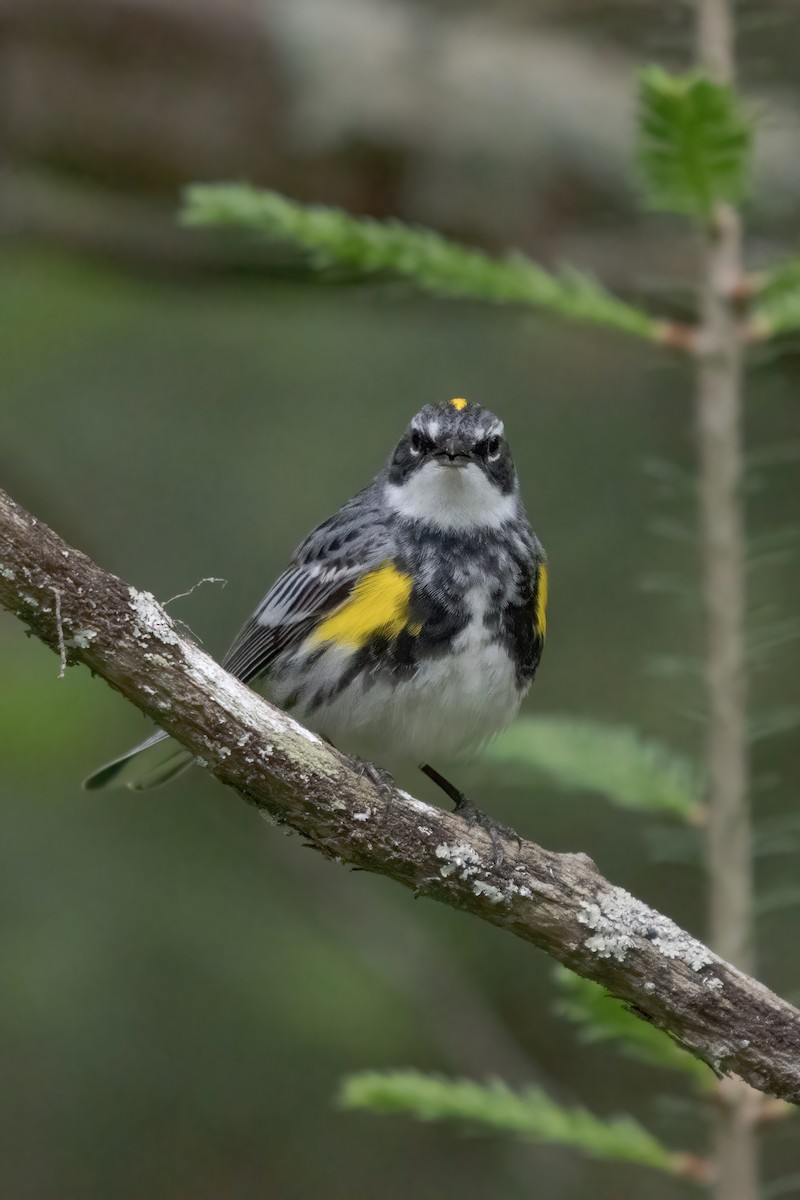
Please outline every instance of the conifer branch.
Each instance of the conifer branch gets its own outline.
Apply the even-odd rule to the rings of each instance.
[[[551,1100],[540,1088],[530,1087],[517,1092],[498,1080],[483,1084],[465,1079],[451,1079],[423,1074],[412,1070],[388,1072],[365,1072],[349,1076],[343,1082],[339,1098],[340,1107],[386,1115],[397,1114],[408,1115],[422,1121],[450,1121],[489,1132],[509,1134],[524,1140],[571,1147],[594,1159],[630,1162],[672,1174],[697,1178],[697,1160],[667,1148],[633,1118],[624,1115],[601,1119],[582,1108],[567,1108]]]
[[[711,219],[716,203],[738,203],[747,195],[751,181],[752,125],[734,88],[697,72],[675,76],[654,65],[641,70],[639,77],[639,129],[638,164],[646,197],[652,208]]]
[[[538,946],[576,972],[591,979],[722,1074],[735,1074],[763,1091],[800,1105],[800,1012],[712,952],[665,917],[606,880],[584,854],[552,853],[531,842],[506,842],[504,861],[497,863],[488,833],[457,816],[398,791],[389,794],[375,787],[352,762],[228,674],[180,630],[153,598],[107,573],[0,491],[0,602],[58,654],[62,645],[67,663],[84,663],[193,752],[198,762],[251,803],[301,834],[306,842],[330,858],[390,877],[416,893],[468,912]]]
[[[702,823],[704,782],[701,773],[691,761],[660,744],[646,739],[631,728],[598,721],[570,717],[542,716],[521,719],[497,737],[484,752],[477,767],[496,777],[527,783],[538,774],[565,790],[596,792],[620,807],[668,815],[696,825]]]
[[[791,259],[760,277],[755,303],[745,330],[746,340],[759,341],[800,329],[800,260]]]
[[[309,254],[313,266],[320,270],[332,269],[358,276],[381,276],[406,280],[422,291],[441,297],[468,299],[538,309],[576,320],[601,325],[633,336],[676,347],[682,344],[681,328],[658,320],[613,296],[588,275],[569,267],[553,275],[519,252],[509,252],[502,260],[447,240],[431,230],[412,227],[395,220],[385,221],[355,217],[333,208],[303,205],[276,193],[238,184],[195,184],[186,189],[182,220],[188,226],[234,228],[290,243]]]
[[[689,1054],[661,1031],[646,1023],[636,1019],[630,1011],[609,997],[604,990],[591,981],[563,968],[557,968],[557,980],[564,994],[556,1009],[576,1025],[581,1040],[586,1043],[614,1043],[627,1055],[653,1066],[676,1071],[690,1077],[700,1089],[710,1090],[715,1083],[715,1077],[701,1061]]]

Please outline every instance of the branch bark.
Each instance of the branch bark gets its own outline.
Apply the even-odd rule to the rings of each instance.
[[[700,517],[706,621],[706,684],[708,700],[707,750],[709,818],[707,848],[711,944],[718,953],[744,970],[752,970],[753,882],[745,657],[745,539],[743,506],[742,423],[743,360],[736,296],[743,278],[741,220],[730,205],[718,205],[706,233],[702,267],[697,393]],[[747,1087],[726,1089],[716,1122],[714,1194],[721,1200],[759,1200],[758,1148],[755,1124],[758,1107]],[[730,0],[700,0],[697,11],[697,56],[700,66],[721,84],[735,82],[734,25]]]
[[[0,491],[0,601],[58,654],[62,644],[68,663],[82,662],[176,737],[220,780],[281,823],[290,825],[325,856],[392,878],[416,893],[469,912],[539,947],[581,975],[591,978],[722,1074],[735,1074],[761,1090],[800,1104],[800,1012],[712,952],[666,918],[606,880],[584,854],[552,853],[530,842],[508,843],[503,863],[493,863],[491,841],[485,831],[401,791],[387,793],[376,788],[345,757],[237,681],[180,632],[154,599],[101,569]]]

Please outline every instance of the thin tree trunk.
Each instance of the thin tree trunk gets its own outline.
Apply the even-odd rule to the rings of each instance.
[[[742,238],[738,213],[726,206],[719,206],[705,237],[702,286],[702,327],[697,378],[697,395],[703,582],[707,626],[706,673],[708,700],[707,756],[710,813],[707,845],[711,942],[716,951],[749,972],[752,968],[752,929],[753,896],[745,660],[745,541],[742,476],[742,358],[734,293],[742,275]],[[719,1200],[758,1200],[758,1159],[752,1095],[744,1084],[721,1089],[715,1136],[715,1194]],[[719,82],[734,82],[734,31],[730,0],[698,0],[697,56],[702,67]]]

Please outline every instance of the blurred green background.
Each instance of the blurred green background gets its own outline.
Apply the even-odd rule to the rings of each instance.
[[[631,1111],[676,1147],[701,1147],[703,1128],[670,1079],[599,1047],[581,1046],[553,1009],[552,962],[476,921],[411,898],[387,882],[322,862],[197,770],[154,795],[84,794],[79,782],[92,768],[146,734],[144,719],[86,671],[72,670],[59,682],[57,658],[0,613],[0,1196],[15,1200],[150,1196],[154,1200],[340,1197],[535,1197],[539,1200],[679,1196],[686,1187],[636,1169],[585,1163],[565,1152],[457,1136],[456,1132],[335,1111],[337,1080],[352,1069],[403,1066],[540,1084],[558,1099],[604,1112]],[[377,472],[412,413],[424,403],[462,394],[496,409],[506,422],[530,514],[552,562],[548,647],[527,708],[629,724],[689,754],[700,750],[702,695],[690,663],[700,648],[693,533],[691,380],[683,365],[635,344],[520,314],[422,300],[395,286],[307,280],[290,262],[262,275],[244,269],[242,246],[198,264],[198,235],[162,242],[97,244],[82,221],[84,201],[113,214],[115,231],[141,228],[117,207],[135,174],[29,140],[8,126],[7,198],[32,184],[66,214],[59,230],[7,204],[0,262],[0,480],[13,496],[104,565],[163,601],[208,576],[224,577],[169,606],[217,654],[303,536]],[[681,834],[587,796],[478,783],[464,767],[462,782],[480,804],[552,849],[583,849],[616,882],[703,934],[703,881]],[[797,732],[755,742],[762,912],[759,921],[760,976],[795,1001],[800,993],[797,947]],[[782,462],[753,471],[749,502],[751,535],[772,535],[797,517],[797,362],[790,346],[755,360],[748,403],[748,446]],[[659,236],[647,219],[636,234],[613,196],[600,203],[591,174],[576,180],[546,201],[560,241],[593,232],[587,257],[622,262],[644,289]],[[786,651],[753,664],[756,716],[796,704],[797,653]],[[752,573],[752,603],[757,618],[793,614],[800,572],[794,561]],[[361,208],[381,177],[372,143],[365,177],[359,156],[337,160],[335,185],[316,162],[302,185],[322,200],[341,196],[343,174],[367,180]],[[767,1133],[771,1179],[800,1171],[796,1130],[784,1124]],[[575,4],[564,36],[614,56],[626,48],[614,28],[583,27]],[[452,197],[446,223],[492,245],[496,236]],[[762,244],[783,244],[793,230],[768,213],[758,218]],[[547,221],[509,233],[548,255]],[[178,204],[169,167],[158,202],[171,213]],[[672,575],[687,589],[678,599],[651,586]],[[503,179],[487,166],[480,187],[501,196]],[[640,259],[626,262],[628,235],[646,238]],[[83,189],[76,210],[63,209],[60,188]],[[39,4],[40,30],[56,18]]]

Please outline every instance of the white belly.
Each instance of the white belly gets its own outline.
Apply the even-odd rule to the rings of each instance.
[[[380,762],[382,757],[408,757],[419,763],[472,753],[514,719],[523,696],[516,686],[514,668],[503,648],[494,645],[477,659],[465,653],[422,664],[412,679],[402,679],[393,684],[381,677],[371,681],[361,675],[343,692],[305,717],[300,707],[295,711],[299,719],[331,740],[338,748]]]
[[[442,658],[423,659],[412,677],[391,679],[379,671],[372,675],[361,674],[343,691],[311,712],[305,712],[301,703],[292,711],[299,719],[343,750],[377,762],[396,757],[409,758],[419,763],[469,755],[510,723],[517,714],[524,692],[517,684],[515,667],[505,648],[490,639],[483,622],[485,588],[477,587],[471,596],[473,619]],[[350,657],[348,652],[331,646],[314,667],[314,673],[332,682],[340,676]]]

